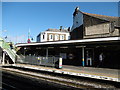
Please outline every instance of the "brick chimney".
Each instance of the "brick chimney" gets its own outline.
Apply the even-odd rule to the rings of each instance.
[[[70,27],[68,27],[68,32],[70,32]]]
[[[60,32],[62,30],[62,26],[60,26]]]
[[[78,13],[79,9],[78,5],[75,9],[74,14],[73,12],[73,16],[74,16]]]

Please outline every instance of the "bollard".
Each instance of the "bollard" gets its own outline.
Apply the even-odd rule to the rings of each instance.
[[[57,68],[61,69],[62,67],[62,58],[59,58],[59,67]]]

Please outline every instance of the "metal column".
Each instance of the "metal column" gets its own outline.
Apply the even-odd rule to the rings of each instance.
[[[82,66],[85,66],[85,62],[84,61],[85,59],[84,55],[85,57],[84,53],[85,51],[83,46],[82,49]]]
[[[4,65],[5,63],[5,52],[3,52],[2,64]]]
[[[45,66],[47,66],[48,62],[48,48],[46,48],[46,57],[45,62]]]
[[[48,48],[46,48],[46,57],[48,57]]]

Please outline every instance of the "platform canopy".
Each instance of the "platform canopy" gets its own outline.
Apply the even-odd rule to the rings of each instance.
[[[107,43],[116,42],[120,42],[120,37],[108,37],[106,38],[100,38],[88,39],[74,40],[58,41],[46,42],[40,42],[26,43],[20,43],[16,44],[16,47],[20,47],[29,46],[33,46],[40,45],[38,46],[51,45],[61,45],[66,44],[64,45],[75,44],[89,44],[102,43]]]

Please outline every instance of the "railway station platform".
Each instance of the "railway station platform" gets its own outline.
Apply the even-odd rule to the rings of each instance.
[[[63,74],[77,76],[91,78],[105,80],[117,82],[120,82],[120,71],[119,69],[115,69],[101,68],[88,67],[84,67],[76,66],[63,65],[63,68],[62,69],[58,69],[51,67],[47,67],[34,65],[24,64],[13,64],[12,66],[24,68],[30,69],[34,69],[37,70],[50,72]]]

